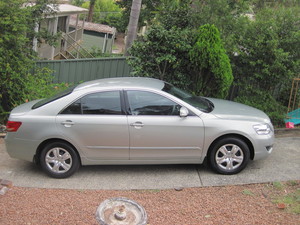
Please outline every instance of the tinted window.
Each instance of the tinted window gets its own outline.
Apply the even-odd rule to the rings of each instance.
[[[69,106],[64,110],[63,109],[62,114],[94,114],[99,115],[103,114],[108,115],[118,115],[122,114],[121,107],[120,97],[120,93],[117,91],[114,91],[110,92],[101,92],[87,95],[78,100]]]
[[[196,96],[193,95],[170,84],[166,83],[163,89],[162,90],[182,100],[195,107],[204,112],[210,112],[213,110],[214,106],[212,102],[205,98]]]
[[[82,114],[81,105],[81,100],[77,100],[77,101],[73,103],[60,113],[63,114]]]
[[[130,108],[132,116],[133,115],[179,115],[179,113],[180,105],[163,96],[154,93],[143,91],[128,91],[127,94]]]

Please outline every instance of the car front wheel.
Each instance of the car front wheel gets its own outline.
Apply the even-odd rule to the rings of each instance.
[[[232,137],[228,137],[217,141],[213,146],[211,151],[209,155],[209,161],[212,168],[215,171],[222,174],[230,175],[238,173],[245,168],[249,161],[250,157],[250,152],[248,147],[246,143],[242,140],[238,138]]]
[[[76,172],[80,165],[78,157],[76,152],[72,146],[66,143],[62,142],[54,142],[45,146],[41,153],[40,157],[40,161],[42,169],[50,176],[56,178],[64,178],[68,177],[72,175]]]

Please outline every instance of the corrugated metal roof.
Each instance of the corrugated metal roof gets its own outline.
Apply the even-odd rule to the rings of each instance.
[[[84,30],[94,31],[96,32],[103,33],[114,34],[116,30],[116,28],[108,26],[108,25],[93,23],[89,22],[85,22],[84,25]],[[76,27],[76,16],[71,16],[70,19],[70,26]],[[78,26],[82,27],[83,21],[79,20],[78,22]]]

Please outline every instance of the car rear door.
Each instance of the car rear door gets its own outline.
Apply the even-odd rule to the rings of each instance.
[[[57,116],[56,121],[57,126],[62,135],[69,141],[76,146],[83,156],[92,161],[107,160],[129,160],[129,138],[127,118],[122,110],[121,103],[121,96],[119,91],[106,91],[104,92],[91,93],[82,97],[67,107]]]

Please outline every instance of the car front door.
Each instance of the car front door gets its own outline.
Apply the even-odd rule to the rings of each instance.
[[[128,101],[129,114],[128,118],[130,138],[130,160],[145,160],[155,164],[161,162],[168,163],[199,162],[201,156],[204,136],[203,121],[197,116],[193,115],[189,115],[185,117],[180,117],[179,113],[181,106],[168,98],[160,94],[148,91],[132,90],[127,90],[126,94]]]
[[[78,147],[82,155],[92,162],[94,160],[129,160],[129,138],[127,118],[121,109],[121,96],[119,91],[106,91],[86,95],[74,102],[66,108],[57,116],[56,121],[57,126],[60,132],[65,138],[67,140]]]

